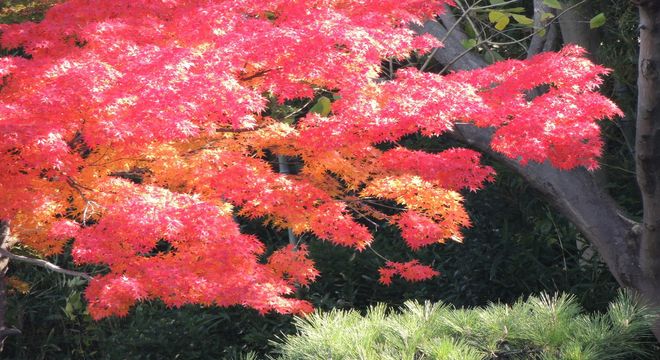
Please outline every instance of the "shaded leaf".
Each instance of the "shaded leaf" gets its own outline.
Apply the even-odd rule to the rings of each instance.
[[[316,113],[322,116],[326,116],[330,113],[331,109],[331,102],[329,98],[324,96],[323,96],[318,99],[318,100],[314,106],[310,109],[310,112]]]
[[[464,30],[467,36],[471,38],[476,38],[477,34],[476,31],[472,25],[468,22],[466,22],[464,26]]]
[[[484,55],[485,60],[489,63],[491,64],[496,62],[504,60],[504,58],[497,52],[493,50],[488,50]]]
[[[541,21],[545,21],[547,20],[555,17],[554,14],[553,14],[549,12],[544,12],[541,16]]]
[[[547,6],[551,8],[558,9],[562,9],[562,5],[560,4],[558,0],[544,0],[543,3]]]
[[[512,14],[512,17],[520,24],[525,25],[529,25],[533,24],[534,21],[532,19],[525,16],[524,15]]]
[[[469,39],[468,39],[461,41],[462,46],[466,49],[470,49],[476,46],[477,44],[477,43],[476,39],[471,39],[473,38]]]
[[[490,22],[495,23],[496,23],[500,22],[503,18],[508,18],[508,14],[504,13],[500,11],[490,11],[488,14],[488,15]]]
[[[602,26],[606,23],[606,19],[605,14],[601,12],[589,20],[590,29],[594,29]]]

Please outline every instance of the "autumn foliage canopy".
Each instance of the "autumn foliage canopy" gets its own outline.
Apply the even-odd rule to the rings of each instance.
[[[46,255],[58,253],[73,238],[72,253],[76,263],[104,264],[109,271],[92,279],[85,295],[94,318],[125,314],[137,300],[159,298],[172,307],[188,303],[249,306],[260,311],[298,312],[311,310],[309,303],[289,296],[297,284],[306,285],[318,274],[304,247],[286,246],[269,255],[257,237],[239,232],[237,216],[258,219],[272,226],[361,250],[373,241],[367,218],[399,226],[403,238],[412,249],[461,238],[461,228],[470,226],[459,189],[477,190],[494,175],[492,168],[480,165],[479,153],[461,147],[434,154],[396,146],[401,137],[417,133],[432,137],[451,130],[457,122],[494,128],[492,148],[523,163],[548,161],[562,169],[584,166],[594,168],[601,146],[596,120],[619,113],[615,105],[595,91],[607,70],[586,60],[578,47],[568,47],[557,53],[545,53],[527,61],[507,60],[479,70],[439,75],[404,67],[387,77],[381,70],[382,61],[425,53],[441,44],[429,37],[415,35],[407,25],[433,17],[452,1],[406,0],[72,0],[52,7],[41,22],[1,26],[0,45],[9,55],[0,58],[0,218],[10,221],[12,232],[22,243]],[[406,263],[389,262],[380,270],[381,281],[388,284],[395,275],[414,280],[427,279],[436,272],[414,260]],[[301,164],[293,174],[280,174],[272,159],[280,154]],[[284,114],[276,109],[290,103],[302,103],[300,111]],[[530,101],[529,91],[543,85],[549,90]],[[157,243],[169,243],[170,251],[153,252]],[[401,211],[385,211],[381,204],[397,205]]]

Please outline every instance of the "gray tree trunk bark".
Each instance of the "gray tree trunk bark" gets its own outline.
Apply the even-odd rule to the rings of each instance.
[[[596,59],[599,54],[601,37],[599,29],[590,29],[589,22],[590,18],[596,13],[589,2],[573,8],[573,7],[578,1],[574,0],[562,3],[565,8],[572,8],[571,10],[563,13],[558,19],[564,43],[578,45],[586,49],[589,54],[591,59]]]
[[[640,36],[639,41],[640,47],[638,77],[638,100],[636,130],[635,153],[637,180],[642,194],[643,214],[638,256],[639,260],[640,278],[637,285],[642,293],[655,305],[660,306],[660,72],[660,3],[656,1],[641,1],[639,5],[640,25]],[[655,328],[656,336],[660,338],[660,321]]]

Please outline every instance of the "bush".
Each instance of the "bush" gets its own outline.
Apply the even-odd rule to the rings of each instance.
[[[494,359],[589,360],[640,359],[648,357],[651,351],[649,326],[654,316],[629,293],[621,293],[604,314],[585,315],[573,296],[561,295],[553,297],[545,295],[529,297],[526,301],[520,300],[513,305],[493,304],[485,307],[470,309],[458,309],[441,302],[437,303],[409,301],[398,311],[390,311],[382,304],[369,309],[364,317],[354,310],[342,311],[318,312],[307,317],[295,319],[298,334],[285,336],[275,346],[280,360],[307,359],[362,359],[395,360],[408,359],[477,360]]]

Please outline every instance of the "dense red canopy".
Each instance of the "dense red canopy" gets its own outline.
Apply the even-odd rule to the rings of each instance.
[[[0,58],[0,161],[5,169],[0,174],[0,218],[9,219],[14,233],[26,244],[48,255],[60,251],[67,240],[74,237],[73,256],[78,263],[106,263],[110,273],[93,279],[86,293],[92,316],[123,315],[136,300],[158,298],[173,306],[189,303],[250,306],[261,311],[297,312],[310,310],[308,302],[286,297],[297,283],[306,284],[317,275],[304,247],[295,251],[288,247],[275,252],[266,263],[259,261],[265,250],[258,238],[240,233],[233,214],[265,218],[270,224],[362,250],[372,241],[370,230],[356,219],[366,215],[400,226],[404,238],[412,249],[461,237],[461,227],[470,225],[458,189],[478,189],[494,172],[480,163],[478,154],[468,149],[453,149],[436,154],[397,148],[383,152],[373,145],[419,132],[429,136],[441,134],[460,121],[496,129],[492,148],[523,162],[548,160],[560,168],[594,167],[602,145],[596,120],[619,113],[615,105],[594,91],[606,70],[589,62],[575,46],[526,61],[503,61],[484,69],[441,76],[404,67],[391,80],[381,77],[381,60],[391,58],[401,59],[438,45],[432,38],[416,37],[407,25],[439,14],[448,1],[410,0],[268,0],[129,0],[123,1],[75,0],[54,6],[42,22],[2,26],[1,47],[23,49],[25,56]],[[325,94],[334,100],[327,111],[307,113],[303,118],[266,116],[268,106],[294,99],[312,98]],[[387,283],[395,273],[415,281],[433,276],[434,270],[414,262],[389,264],[380,272]],[[278,174],[264,156],[265,152],[298,157],[304,164],[297,175]],[[394,201],[407,210],[389,217],[370,205],[379,198]],[[524,92],[546,84],[550,91],[528,102]],[[150,253],[159,241],[167,241],[173,249],[163,253]],[[119,174],[139,173],[138,183]]]

